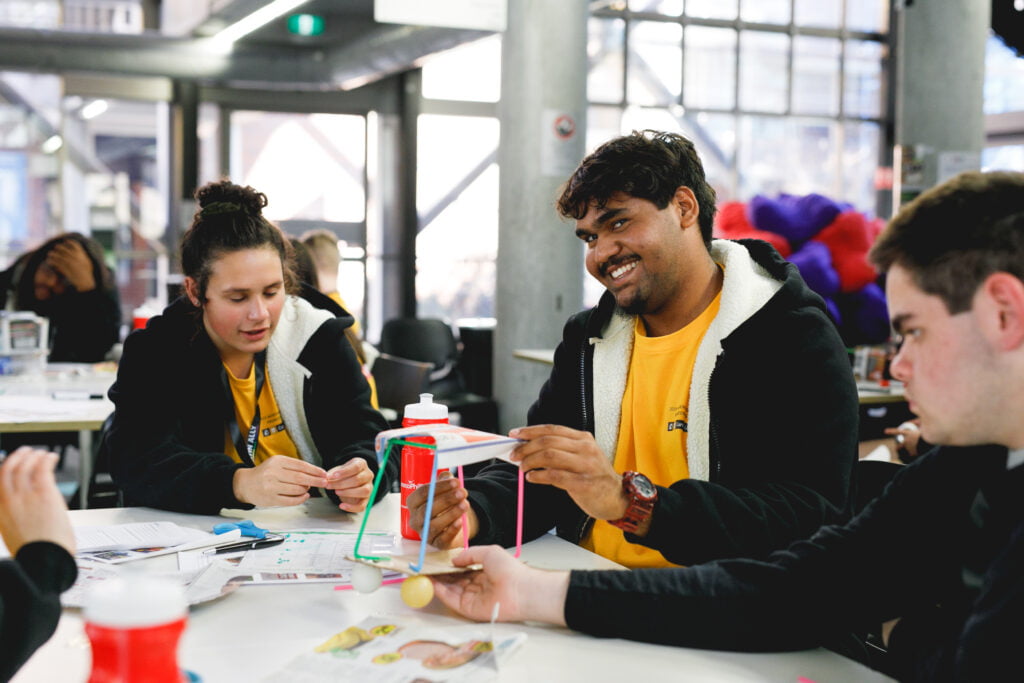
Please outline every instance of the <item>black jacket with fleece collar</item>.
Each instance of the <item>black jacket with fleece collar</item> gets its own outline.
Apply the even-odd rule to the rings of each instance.
[[[690,393],[687,445],[690,477],[661,488],[647,537],[626,536],[628,540],[659,550],[670,562],[687,565],[728,557],[760,557],[796,539],[808,537],[822,524],[843,520],[849,514],[853,470],[857,455],[858,398],[847,354],[820,298],[807,287],[795,268],[766,243],[756,240],[714,241],[711,256],[725,268],[720,311],[702,340],[695,363]],[[578,314],[567,322],[550,377],[529,413],[529,424],[558,424],[593,433],[604,454],[613,459],[632,344],[633,318],[620,311],[607,292],[596,308]],[[480,524],[474,543],[514,544],[517,483],[515,468],[498,462],[465,483]],[[524,542],[556,527],[559,535],[578,544],[592,522],[564,491],[552,486],[526,484]]]
[[[116,382],[108,394],[117,407],[107,436],[114,482],[124,491],[127,503],[200,514],[215,514],[222,508],[251,508],[235,498],[232,485],[235,470],[243,466],[224,454],[227,397],[220,378],[223,371],[220,356],[204,329],[196,323],[190,303],[182,297],[126,340]],[[381,415],[369,405],[370,390],[344,331],[354,320],[336,304],[312,288],[304,288],[302,298],[289,296],[267,350],[267,374],[286,427],[302,459],[327,469],[361,456],[375,474],[378,468],[372,440],[388,426]],[[382,497],[397,477],[397,465],[390,468],[377,493]]]

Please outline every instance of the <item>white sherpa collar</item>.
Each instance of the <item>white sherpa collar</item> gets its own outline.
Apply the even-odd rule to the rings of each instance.
[[[309,370],[299,363],[297,359],[311,336],[327,321],[335,317],[330,312],[315,307],[305,300],[295,296],[288,296],[268,348],[267,361],[267,371],[283,421],[302,459],[317,465],[321,465],[321,458],[314,445],[304,409],[303,396],[304,381],[310,374]]]
[[[696,357],[690,389],[687,448],[690,478],[705,480],[709,478],[709,440],[710,410],[708,401],[710,377],[724,339],[766,304],[783,285],[752,259],[749,252],[743,245],[727,240],[714,240],[711,251],[712,258],[724,268],[724,278],[719,312],[711,324],[702,341]],[[594,347],[593,381],[596,442],[609,459],[614,459],[621,416],[621,405],[631,358],[635,317],[616,308],[600,337],[593,337],[589,340]]]

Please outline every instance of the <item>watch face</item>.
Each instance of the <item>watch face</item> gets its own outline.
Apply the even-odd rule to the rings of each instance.
[[[656,488],[648,478],[642,474],[637,473],[632,476],[632,484],[638,494],[645,498],[652,498],[656,493]]]

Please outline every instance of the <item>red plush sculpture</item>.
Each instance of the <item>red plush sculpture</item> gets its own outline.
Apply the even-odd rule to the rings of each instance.
[[[824,298],[830,314],[849,345],[883,342],[889,334],[884,294],[876,284],[877,272],[867,259],[867,253],[884,226],[884,221],[867,217],[846,204],[818,195],[797,196],[781,195],[775,199],[757,195],[750,203],[728,202],[720,207],[715,223],[715,236],[729,239],[756,238],[771,243],[781,255],[797,266],[808,285]]]
[[[868,221],[862,213],[852,210],[848,210],[839,214],[831,224],[818,233],[814,239],[826,245],[831,253],[833,266],[839,276],[840,291],[849,293],[859,290],[869,283],[874,282],[877,277],[877,272],[867,259],[867,253],[873,241],[872,231]]]
[[[780,234],[757,229],[748,222],[746,215],[746,207],[744,203],[735,201],[726,203],[719,207],[715,222],[715,232],[716,236],[731,240],[742,239],[760,239],[770,243],[785,259],[791,254],[792,250],[788,240]]]

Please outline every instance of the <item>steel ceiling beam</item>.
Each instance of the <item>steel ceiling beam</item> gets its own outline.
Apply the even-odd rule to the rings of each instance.
[[[359,39],[348,43],[328,53],[324,60],[331,73],[331,81],[343,89],[350,89],[411,68],[425,57],[492,35],[491,31],[445,28],[441,27],[382,24],[380,28]]]
[[[98,73],[123,76],[154,76],[196,81],[202,84],[231,84],[272,89],[313,90],[349,89],[411,68],[424,57],[488,35],[486,31],[395,25],[383,25],[368,35],[325,54],[322,50],[240,43],[230,52],[216,51],[210,39],[185,37],[176,38],[149,34],[134,35],[49,31],[8,28],[0,28],[0,68],[52,73]]]
[[[40,72],[88,72],[132,76],[162,76],[178,79],[219,82],[242,81],[315,85],[323,87],[329,84],[330,73],[324,66],[299,50],[255,49],[239,46],[232,52],[217,52],[208,38],[173,38],[146,34],[134,35],[29,30],[5,28],[0,30],[0,67],[7,69],[20,69]]]

